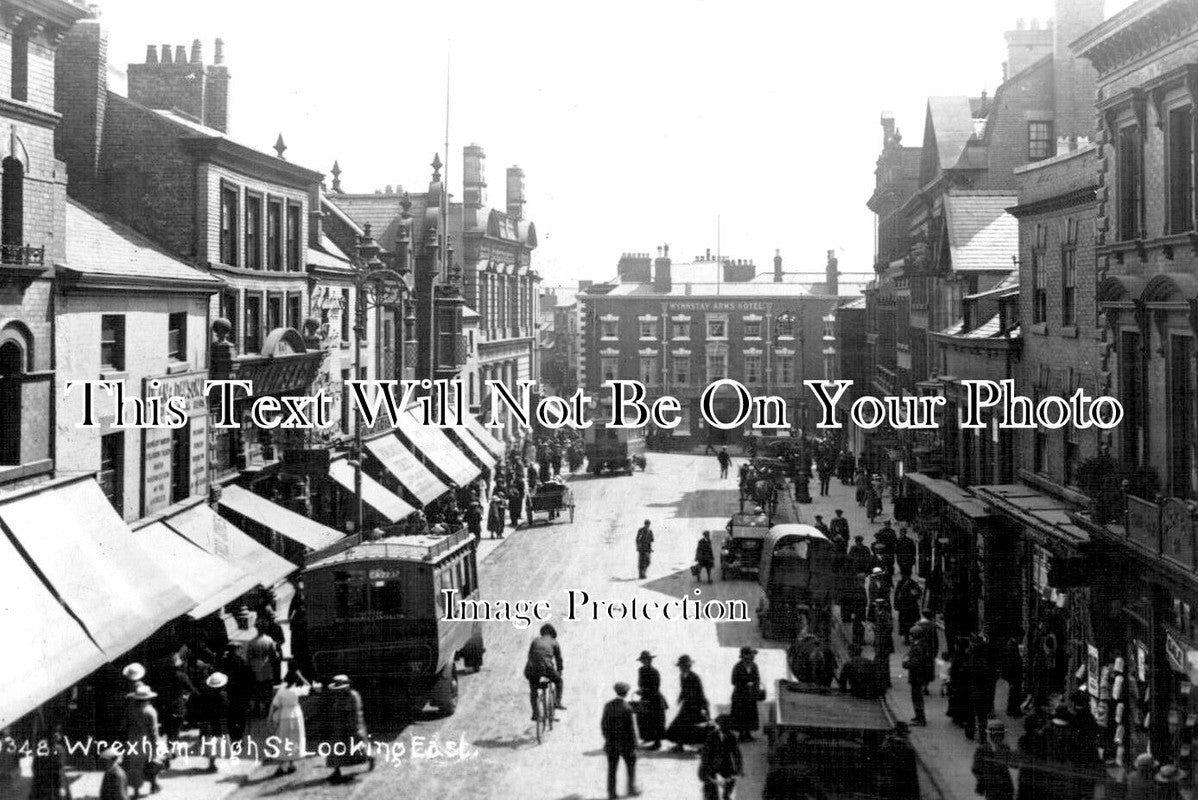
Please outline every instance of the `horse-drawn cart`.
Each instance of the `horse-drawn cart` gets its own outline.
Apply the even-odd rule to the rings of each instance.
[[[535,514],[539,513],[545,515],[544,520],[547,524],[568,513],[570,522],[574,521],[575,502],[571,490],[564,484],[553,482],[539,484],[534,491],[525,497],[525,517],[530,527],[535,524],[537,520]]]

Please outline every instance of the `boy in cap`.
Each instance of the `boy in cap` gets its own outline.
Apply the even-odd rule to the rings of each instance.
[[[627,683],[619,682],[614,685],[615,697],[605,705],[601,719],[601,731],[604,738],[604,750],[607,757],[607,789],[609,798],[617,798],[616,781],[619,762],[623,759],[626,766],[629,790],[630,795],[635,796],[640,793],[636,786],[635,779],[636,750],[638,739],[634,715],[626,699],[630,688]]]

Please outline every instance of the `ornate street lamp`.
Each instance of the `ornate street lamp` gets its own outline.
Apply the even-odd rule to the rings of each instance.
[[[384,267],[370,238],[369,226],[366,226],[361,250],[370,253],[369,257],[358,257],[354,259],[356,298],[354,331],[355,339],[355,379],[361,379],[362,344],[366,334],[367,313],[370,308],[394,307],[399,305],[410,291],[404,277],[398,272]],[[355,471],[355,532],[362,535],[364,508],[362,486],[362,421],[360,410],[355,415],[354,437],[349,462]],[[409,307],[406,311],[405,318],[412,313]]]

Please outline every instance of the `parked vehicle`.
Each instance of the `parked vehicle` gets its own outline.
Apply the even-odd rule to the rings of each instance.
[[[476,670],[482,666],[484,649],[480,622],[446,620],[444,590],[456,590],[458,601],[479,599],[475,537],[465,529],[448,536],[402,536],[363,542],[357,534],[310,555],[301,574],[307,613],[308,640],[316,676],[326,679],[343,672],[381,699],[403,698],[420,708],[429,700],[444,713],[452,713],[456,708],[457,688],[456,660],[461,657],[468,668]]]
[[[916,800],[920,796],[917,763],[912,746],[898,730],[882,699],[857,699],[833,689],[781,680],[777,684],[765,727],[768,744],[768,764],[764,800]]]
[[[791,640],[803,630],[804,621],[812,631],[825,636],[831,624],[832,603],[841,584],[840,573],[843,569],[836,546],[816,528],[802,524],[777,524],[770,530],[763,543],[758,579],[764,593],[758,611],[758,618],[764,638]]]
[[[745,578],[756,578],[760,570],[762,546],[770,526],[768,517],[763,514],[744,514],[738,513],[732,515],[727,526],[727,536],[721,548],[720,576],[723,581],[730,577]]]
[[[526,496],[525,503],[525,519],[530,527],[537,522],[535,514],[544,514],[547,524],[562,516],[568,515],[570,523],[574,521],[575,502],[571,490],[563,484],[552,482],[538,484],[532,493]]]
[[[605,472],[621,472],[631,476],[635,467],[645,470],[645,439],[641,430],[618,429],[609,429],[596,424],[584,430],[584,439],[588,468],[596,477]]]

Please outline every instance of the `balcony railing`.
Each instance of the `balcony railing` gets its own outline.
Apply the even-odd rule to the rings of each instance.
[[[30,245],[0,245],[0,263],[6,265],[29,266],[44,266],[45,247],[34,247]]]

